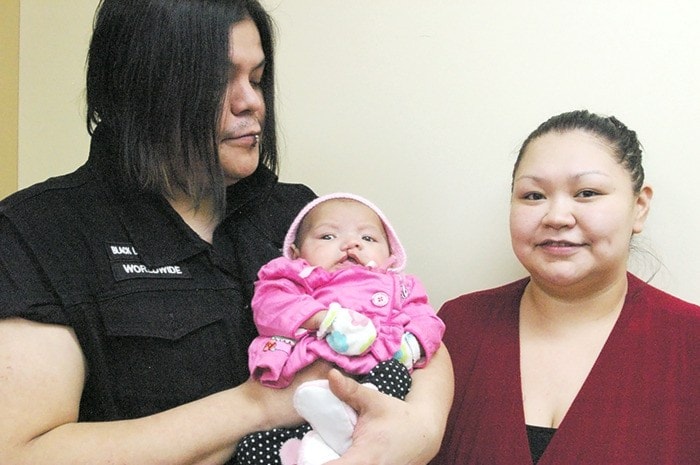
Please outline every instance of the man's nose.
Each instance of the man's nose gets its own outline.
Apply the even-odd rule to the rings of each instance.
[[[262,94],[247,82],[235,82],[230,84],[227,90],[227,104],[231,113],[237,115],[247,112],[256,113],[264,109],[264,100]]]

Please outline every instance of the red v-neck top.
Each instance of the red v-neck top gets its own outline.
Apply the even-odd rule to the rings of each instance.
[[[537,465],[572,464],[700,464],[700,307],[683,301],[654,288],[630,274],[628,293],[620,316],[582,388]],[[441,451],[431,464],[506,464],[511,465],[532,464],[523,411],[519,362],[519,340],[518,321],[519,303],[528,279],[523,279],[501,287],[462,296],[446,303],[439,313],[446,325],[444,341],[452,357],[455,373],[455,397]]]

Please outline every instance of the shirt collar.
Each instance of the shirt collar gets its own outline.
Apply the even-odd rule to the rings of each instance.
[[[122,223],[142,261],[147,267],[157,267],[175,264],[212,247],[188,227],[182,219],[161,195],[141,192],[129,185],[119,173],[123,171],[115,154],[116,140],[112,133],[102,125],[98,125],[92,137],[90,152],[89,163],[107,186],[112,196]],[[269,195],[277,179],[276,175],[262,164],[252,175],[237,182],[227,189],[227,209],[223,223],[260,203],[262,199]]]

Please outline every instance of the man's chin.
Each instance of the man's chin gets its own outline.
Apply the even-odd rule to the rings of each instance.
[[[258,156],[251,156],[247,159],[241,159],[235,160],[232,164],[229,156],[228,163],[226,158],[222,157],[223,162],[222,167],[226,184],[231,185],[253,174],[258,167]]]

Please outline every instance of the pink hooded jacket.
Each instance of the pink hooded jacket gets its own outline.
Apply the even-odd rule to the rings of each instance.
[[[337,193],[321,197],[308,204],[299,214],[287,233],[282,257],[273,260],[260,269],[252,303],[254,319],[260,335],[254,340],[249,349],[249,367],[252,375],[265,385],[281,388],[290,384],[296,372],[320,358],[331,362],[351,374],[366,374],[381,361],[389,360],[399,350],[403,334],[408,331],[415,336],[423,349],[424,357],[413,366],[419,368],[427,364],[439,346],[444,332],[444,325],[430,305],[424,288],[417,278],[402,273],[406,262],[406,255],[398,237],[382,212],[367,200],[353,194]],[[337,198],[348,198],[362,203],[374,210],[383,222],[394,261],[386,268],[374,268],[358,265],[332,272],[309,265],[304,259],[291,259],[291,250],[300,222],[311,209],[322,202]],[[357,356],[347,356],[335,352],[324,339],[317,339],[315,331],[302,330],[299,326],[317,312],[328,309],[333,302],[363,314],[371,320],[377,331],[377,338],[365,354]]]

